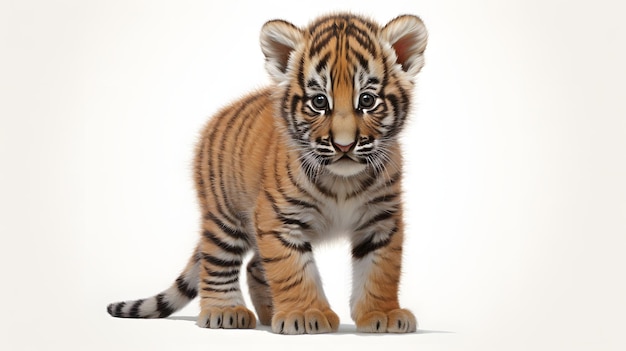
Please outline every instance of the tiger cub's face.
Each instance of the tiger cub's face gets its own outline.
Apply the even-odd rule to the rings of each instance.
[[[350,15],[338,15],[321,18],[304,30],[282,21],[270,21],[263,27],[261,38],[262,49],[266,57],[268,71],[279,87],[277,96],[281,121],[293,143],[301,153],[301,159],[306,169],[316,174],[326,171],[339,176],[348,177],[359,174],[369,169],[378,172],[382,170],[391,156],[388,148],[402,128],[409,110],[410,96],[414,78],[423,65],[423,52],[425,48],[427,35],[423,24],[419,18],[412,16],[402,16],[395,19],[382,28],[366,19]]]

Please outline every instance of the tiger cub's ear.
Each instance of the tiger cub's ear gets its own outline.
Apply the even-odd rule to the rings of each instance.
[[[396,54],[396,62],[401,65],[402,69],[412,75],[416,75],[420,71],[424,64],[423,53],[426,47],[428,34],[426,29],[420,18],[412,15],[404,15],[391,20],[382,30],[382,37],[390,43]]]
[[[290,57],[293,52],[302,41],[303,37],[302,31],[292,24],[288,22],[280,20],[274,20],[268,22],[262,27],[260,39],[262,51],[266,58],[266,68],[271,77],[277,84],[285,80]]]

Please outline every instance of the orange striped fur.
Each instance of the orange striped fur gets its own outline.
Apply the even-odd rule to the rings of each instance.
[[[349,14],[338,14],[321,18],[302,29],[283,21],[269,21],[261,31],[261,45],[273,84],[226,107],[209,121],[196,148],[195,179],[202,216],[201,239],[187,267],[170,288],[151,298],[110,304],[107,312],[116,317],[154,318],[169,316],[199,294],[201,310],[197,325],[209,328],[255,328],[257,318],[245,305],[239,286],[240,272],[246,252],[254,253],[246,269],[250,293],[260,322],[271,327],[274,332],[288,334],[336,332],[340,321],[325,296],[312,252],[313,245],[337,236],[346,236],[352,243],[353,275],[351,314],[359,332],[414,332],[418,326],[413,314],[399,305],[398,292],[404,230],[401,195],[402,169],[401,151],[397,137],[404,125],[409,111],[415,76],[422,67],[427,31],[418,17],[407,15],[398,17],[382,27],[367,19]]]

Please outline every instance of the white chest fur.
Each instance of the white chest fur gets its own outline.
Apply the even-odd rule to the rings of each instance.
[[[348,235],[354,231],[358,224],[365,214],[363,204],[361,199],[348,199],[350,200],[327,201],[321,206],[319,217],[317,221],[321,226],[320,230],[318,234],[324,239],[328,239],[327,236],[334,237]]]

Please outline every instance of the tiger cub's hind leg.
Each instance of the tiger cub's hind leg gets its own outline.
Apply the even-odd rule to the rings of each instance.
[[[199,291],[201,310],[197,323],[201,327],[214,329],[219,328],[256,328],[256,317],[246,306],[240,289],[239,278],[243,257],[249,247],[249,238],[247,234],[222,220],[209,212],[203,224],[203,230],[198,253],[201,264],[199,286]]]
[[[273,310],[271,291],[267,282],[264,269],[262,265],[260,256],[257,251],[247,266],[247,279],[250,295],[260,321],[264,325],[271,325],[271,322]]]

